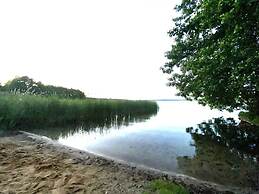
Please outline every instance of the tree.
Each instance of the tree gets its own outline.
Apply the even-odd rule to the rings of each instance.
[[[174,43],[171,50],[165,54],[169,61],[161,68],[163,72],[170,75],[168,86],[175,86],[179,91],[178,95],[182,96],[190,100],[196,100],[203,105],[207,104],[213,108],[232,110],[235,109],[244,109],[259,115],[259,31],[259,5],[258,0],[183,0],[181,4],[176,6],[176,10],[180,12],[180,16],[174,19],[175,25],[172,30],[169,31],[169,35],[174,38]]]
[[[17,77],[14,79],[9,81],[5,84],[4,88],[6,91],[22,93],[35,94],[37,94],[41,92],[38,87],[36,82],[32,79],[27,76],[23,76],[21,77]]]
[[[37,95],[50,96],[55,96],[63,98],[68,98],[77,99],[75,98],[83,99],[86,97],[84,93],[82,91],[74,89],[70,89],[62,87],[55,86],[49,85],[45,85],[40,82],[36,82],[32,79],[27,76],[21,76],[23,77],[18,77],[14,79],[9,81],[3,86],[3,90],[7,92],[22,93]],[[0,89],[1,91],[1,86]]]

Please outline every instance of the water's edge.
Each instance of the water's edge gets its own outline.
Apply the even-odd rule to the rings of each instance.
[[[17,134],[24,136],[24,141],[30,141],[38,145],[44,145],[45,149],[50,149],[55,151],[70,154],[71,158],[81,163],[82,163],[90,157],[97,163],[101,161],[106,165],[111,166],[115,166],[124,171],[131,173],[134,171],[143,176],[148,177],[149,180],[163,178],[161,179],[170,180],[182,184],[196,193],[227,193],[231,192],[239,194],[244,193],[242,194],[249,193],[255,193],[247,188],[229,187],[217,184],[210,182],[204,181],[185,175],[169,172],[163,171],[145,166],[127,162],[122,160],[117,160],[119,159],[99,155],[85,151],[63,145],[57,142],[46,137],[22,131],[19,131]]]

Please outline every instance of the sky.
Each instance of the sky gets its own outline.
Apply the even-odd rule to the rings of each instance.
[[[148,99],[175,98],[176,89],[166,86],[167,78],[160,69],[167,60],[164,55],[170,49],[173,39],[169,37],[167,33],[173,26],[172,18],[176,16],[175,6],[180,0],[74,0],[9,0],[0,2],[0,83],[4,84],[7,81],[17,76],[22,76],[26,75],[41,83],[83,90],[88,97],[136,99]]]

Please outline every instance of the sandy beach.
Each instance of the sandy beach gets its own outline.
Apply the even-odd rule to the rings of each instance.
[[[102,193],[106,194],[133,193],[143,193],[146,189],[150,181],[158,178],[172,181],[183,184],[193,193],[232,193],[227,189],[218,185],[211,184],[182,176],[170,176],[159,172],[155,172],[120,163],[78,150],[61,145],[47,138],[21,132],[7,135],[0,137],[0,194],[15,193],[45,193],[59,194],[68,193]]]

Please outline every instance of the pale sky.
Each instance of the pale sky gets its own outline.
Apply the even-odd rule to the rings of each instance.
[[[139,99],[175,98],[176,89],[166,86],[167,81],[166,77],[159,68],[167,61],[163,54],[169,50],[173,40],[166,35],[173,25],[172,18],[176,15],[174,6],[181,1],[167,0],[62,0],[8,0],[0,2],[0,82],[3,83],[17,76],[27,75],[35,80],[48,84],[79,89],[85,92],[87,96],[95,97],[114,98]]]

